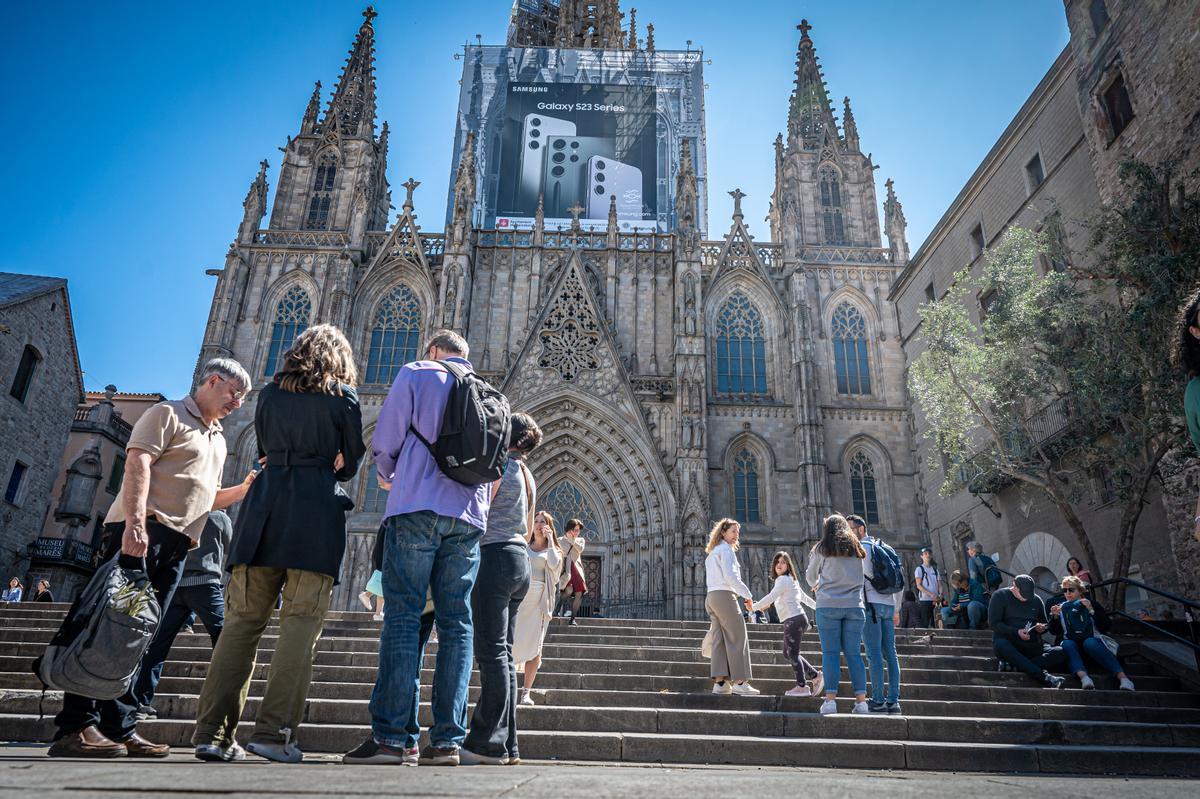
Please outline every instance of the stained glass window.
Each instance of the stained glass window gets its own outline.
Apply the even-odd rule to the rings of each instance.
[[[859,310],[849,303],[843,303],[835,309],[831,322],[837,388],[838,394],[871,395],[871,383],[866,328],[866,324]]]
[[[826,166],[820,170],[818,175],[825,243],[833,244],[847,244],[842,213],[842,202],[839,178],[836,171],[831,167]]]
[[[392,290],[381,302],[376,313],[369,346],[368,360],[364,384],[389,384],[393,382],[400,368],[406,363],[416,360],[419,343],[421,319],[420,305],[414,293],[408,286],[401,284]]]
[[[734,466],[734,517],[741,522],[761,522],[760,506],[758,461],[748,448],[742,448],[735,457]]]
[[[868,524],[879,524],[879,519],[874,472],[872,463],[865,453],[860,450],[853,455],[849,465],[851,488],[851,495],[853,512],[866,520]]]
[[[264,371],[265,376],[271,377],[280,369],[283,354],[292,344],[297,336],[307,328],[312,309],[310,297],[305,290],[298,286],[292,286],[278,303]]]
[[[590,502],[570,480],[563,480],[537,499],[538,510],[547,510],[555,517],[558,535],[563,535],[566,521],[571,518],[578,518],[583,522],[584,528],[581,534],[585,539],[597,538],[598,530],[596,518]]]
[[[364,486],[362,494],[362,500],[359,510],[365,513],[385,513],[388,492],[380,487],[378,483],[375,462],[372,460],[359,470],[360,480],[364,481]]]
[[[730,296],[718,314],[715,344],[717,392],[725,394],[744,394],[767,395],[767,390],[764,328],[760,313],[745,294],[738,292]]]
[[[335,184],[337,169],[337,161],[335,156],[329,152],[320,157],[315,172],[311,198],[305,223],[305,228],[312,230],[327,230],[329,213],[332,202],[332,194]]]

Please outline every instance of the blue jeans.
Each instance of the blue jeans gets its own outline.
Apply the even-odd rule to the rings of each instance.
[[[892,703],[898,702],[899,696],[901,673],[896,650],[894,618],[895,608],[892,604],[870,603],[866,613],[866,619],[863,636],[869,662],[872,701]],[[884,664],[886,655],[888,680],[885,699]]]
[[[419,643],[420,619],[428,591],[432,594],[439,640],[432,691],[433,724],[429,740],[434,747],[457,748],[465,738],[466,705],[471,668],[473,628],[470,598],[479,563],[480,529],[458,519],[423,511],[389,517],[385,522],[382,572],[386,610],[380,644],[377,680],[369,704],[375,741],[393,748],[412,748],[419,738],[410,725],[418,704],[422,655]]]
[[[969,629],[978,629],[986,607],[979,601],[968,601],[966,605],[966,613]],[[939,609],[945,626],[949,628],[957,625],[962,616],[962,611],[955,613],[949,606]]]
[[[836,693],[840,679],[840,655],[845,654],[853,692],[857,695],[866,693],[866,671],[861,653],[865,614],[863,608],[818,607],[815,612],[822,653],[822,669],[826,693]]]
[[[178,587],[142,660],[135,683],[134,696],[141,706],[152,705],[165,661],[180,630],[190,621],[194,614],[199,616],[208,632],[214,648],[224,624],[224,598],[222,586],[218,581],[201,585]]]
[[[1119,661],[1103,643],[1099,638],[1092,636],[1080,642],[1064,638],[1060,645],[1067,656],[1071,673],[1087,672],[1083,655],[1087,656],[1104,670],[1114,675],[1124,670]]]

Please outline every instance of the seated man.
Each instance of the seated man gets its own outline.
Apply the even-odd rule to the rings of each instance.
[[[1051,632],[1061,639],[1061,646],[1068,658],[1071,670],[1080,680],[1082,689],[1095,689],[1095,684],[1088,674],[1085,665],[1086,658],[1117,677],[1121,690],[1134,691],[1135,687],[1117,658],[1097,635],[1110,627],[1111,623],[1105,610],[1098,602],[1084,595],[1085,585],[1078,576],[1065,576],[1061,582],[1063,596],[1061,600],[1052,601],[1050,608],[1051,622]]]
[[[958,570],[954,570],[950,579],[952,590],[949,605],[940,609],[945,628],[957,627],[964,618],[968,621],[968,627],[973,630],[978,629],[986,611],[983,588],[974,581],[970,581]]]
[[[998,658],[1026,674],[1047,687],[1058,689],[1065,683],[1065,678],[1051,674],[1050,669],[1066,664],[1067,657],[1062,648],[1043,645],[1040,637],[1050,627],[1044,605],[1034,593],[1034,581],[1028,574],[1015,577],[1011,587],[994,591],[988,610],[989,622],[993,632],[993,647]]]

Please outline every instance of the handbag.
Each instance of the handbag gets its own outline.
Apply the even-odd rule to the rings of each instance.
[[[1118,655],[1119,644],[1113,639],[1105,634],[1096,633],[1095,635],[1114,656]]]
[[[711,659],[716,640],[718,633],[718,629],[715,621],[711,623],[709,628],[701,643],[701,653],[704,658]]]

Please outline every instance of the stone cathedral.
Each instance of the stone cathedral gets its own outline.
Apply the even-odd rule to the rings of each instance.
[[[415,357],[431,331],[448,326],[467,336],[475,368],[539,421],[546,438],[529,462],[538,483],[538,506],[559,518],[580,517],[587,525],[588,608],[603,615],[703,617],[705,543],[712,520],[729,515],[741,521],[743,574],[758,596],[769,590],[768,566],[775,550],[788,549],[802,568],[825,513],[857,512],[900,550],[921,544],[913,435],[896,314],[885,298],[908,257],[903,211],[888,181],[881,232],[873,162],[863,151],[848,97],[835,116],[806,21],[801,26],[785,132],[760,153],[776,160],[767,241],[751,237],[736,189],[725,235],[704,241],[696,168],[686,142],[673,169],[675,232],[621,232],[612,213],[608,230],[548,229],[540,221],[528,232],[480,229],[470,221],[478,170],[472,136],[458,154],[446,231],[426,232],[417,224],[418,182],[408,179],[398,215],[392,219],[387,121],[377,126],[373,10],[368,8],[330,100],[317,82],[295,135],[288,136],[267,223],[268,165],[264,160],[244,199],[244,218],[218,277],[200,358],[234,357],[263,385],[276,370],[282,353],[305,326],[326,321],[342,327],[358,354],[366,437],[399,366]],[[349,545],[334,608],[349,608],[371,572],[370,555],[385,503],[368,456],[350,491],[358,506],[349,516]],[[558,47],[635,49],[643,46],[614,3],[564,3]],[[254,391],[243,408],[225,422],[230,451],[226,480],[242,476],[254,457]]]

